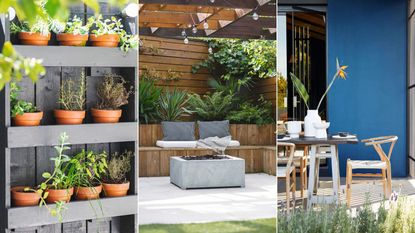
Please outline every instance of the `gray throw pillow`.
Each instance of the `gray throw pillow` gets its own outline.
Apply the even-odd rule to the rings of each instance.
[[[210,137],[215,137],[215,136],[220,138],[224,137],[229,136],[231,135],[229,129],[229,123],[228,119],[223,121],[199,121],[198,123],[199,133],[199,137],[200,139],[204,139]]]
[[[195,141],[195,123],[193,122],[173,122],[163,121],[162,123],[161,121],[163,133],[164,136],[163,141]]]

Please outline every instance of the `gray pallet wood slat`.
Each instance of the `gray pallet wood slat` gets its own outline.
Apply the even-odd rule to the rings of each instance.
[[[87,231],[86,221],[84,220],[85,221],[80,221],[64,223],[62,225],[62,233],[86,233]]]
[[[18,149],[12,150],[11,165],[11,176],[10,178],[12,186],[20,185],[27,186],[34,186],[36,181],[35,175],[36,171],[36,166],[35,168],[36,160],[36,153],[35,148],[22,148]],[[21,89],[19,92],[18,100],[19,99],[35,104],[35,95],[34,97],[35,90],[35,86],[31,80],[26,77],[21,80],[18,84]]]
[[[121,217],[116,217],[112,218],[110,225],[111,225],[111,233],[121,233],[120,228],[121,230],[121,224],[120,226],[121,222]]]
[[[43,58],[43,66],[56,67],[133,67],[137,66],[137,50],[130,50],[127,54],[118,48],[88,47],[53,46],[45,46],[40,49],[36,46],[18,45],[14,45],[15,49],[24,56],[30,57]]]
[[[107,218],[117,216],[133,215],[133,214],[137,213],[137,207],[131,203],[137,203],[138,199],[136,195],[114,198],[103,198],[99,200],[87,201],[73,201],[67,204],[67,209],[64,213],[64,217],[63,222],[70,222],[81,221],[87,219]],[[7,209],[8,219],[8,227],[11,229],[25,227],[38,226],[57,223],[58,219],[50,215],[46,208],[35,206],[33,207],[23,207]],[[100,210],[100,205],[102,205],[103,211],[103,215],[101,212],[96,210]],[[25,221],[21,222],[23,218]]]
[[[44,125],[50,125],[55,124],[55,120],[53,110],[59,107],[58,101],[59,95],[60,82],[61,72],[61,67],[46,67],[47,72],[46,75],[42,77],[37,81],[36,86],[36,104],[38,108],[44,112],[44,115],[41,124]]]
[[[62,233],[62,224],[55,224],[51,225],[44,225],[37,228],[37,233]]]
[[[111,229],[110,223],[111,225],[111,220],[109,219],[95,219],[97,220],[93,220],[87,221],[87,227],[88,233],[110,233]]]
[[[63,132],[66,132],[70,137],[69,142],[72,144],[87,144],[102,143],[121,142],[136,141],[137,123],[133,122],[119,122],[121,123],[109,124],[93,124],[71,125],[56,125],[33,127],[11,127],[7,128],[8,142],[8,147],[11,148],[45,146],[56,145],[58,136]]]

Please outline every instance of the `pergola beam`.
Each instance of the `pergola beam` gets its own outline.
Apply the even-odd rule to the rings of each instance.
[[[207,6],[221,7],[234,8],[249,8],[253,9],[259,5],[257,0],[215,0],[214,4],[209,2],[211,1],[191,0],[167,0],[169,1],[163,0],[140,0],[141,5],[142,4],[159,4],[180,5],[186,5]]]

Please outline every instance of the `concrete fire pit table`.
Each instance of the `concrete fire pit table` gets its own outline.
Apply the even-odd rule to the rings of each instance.
[[[218,155],[214,156],[210,155],[211,156],[175,156],[170,158],[170,182],[183,189],[202,188],[212,188],[235,187],[245,187],[245,160],[243,159],[227,155]]]

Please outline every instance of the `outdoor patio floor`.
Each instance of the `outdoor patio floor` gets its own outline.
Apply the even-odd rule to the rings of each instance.
[[[262,174],[246,174],[246,188],[240,188],[197,189],[183,190],[170,183],[170,177],[140,177],[139,184],[140,195],[139,216],[139,221],[140,225],[147,224],[167,224],[194,223],[235,220],[246,220],[267,218],[271,218],[275,217],[276,209],[276,177],[260,173]]]
[[[358,207],[363,205],[367,197],[369,198],[371,203],[381,202],[383,198],[383,187],[381,182],[373,180],[367,179],[361,179],[353,178],[352,192],[351,199],[351,207]],[[392,190],[400,194],[400,197],[405,196],[411,197],[415,197],[415,179],[407,178],[398,178],[392,180]],[[322,177],[322,181],[318,190],[318,194],[323,194],[330,195],[332,191],[332,181],[323,181],[330,178]],[[278,208],[283,207],[285,208],[286,203],[285,200],[285,188],[282,179],[278,183]],[[341,203],[346,203],[345,187],[345,178],[341,179],[340,195],[340,199]],[[296,206],[300,206],[303,204],[302,200],[305,200],[307,195],[305,190],[304,199],[301,199],[299,190],[297,187],[296,198]],[[297,180],[297,184],[299,184],[299,180]],[[356,180],[360,183],[355,183]]]

